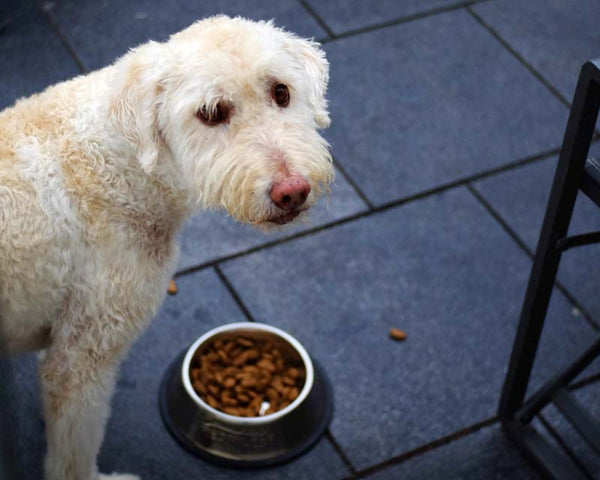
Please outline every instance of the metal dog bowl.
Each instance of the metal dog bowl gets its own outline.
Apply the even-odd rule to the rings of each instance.
[[[302,345],[293,337],[280,329],[264,324],[252,322],[226,324],[207,332],[177,356],[164,375],[160,389],[159,403],[162,416],[167,428],[177,441],[190,451],[204,459],[223,465],[237,467],[264,467],[287,461],[303,453],[317,441],[328,425],[332,411],[332,392],[324,371],[309,355]],[[227,414],[213,408],[201,399],[192,387],[189,376],[190,366],[193,356],[217,338],[225,340],[239,335],[252,339],[268,340],[277,346],[286,358],[303,366],[306,373],[305,382],[297,398],[283,409],[268,415],[253,417],[240,417]]]

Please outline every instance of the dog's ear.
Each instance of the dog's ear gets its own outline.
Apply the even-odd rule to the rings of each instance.
[[[133,146],[142,168],[148,173],[152,173],[156,167],[163,141],[159,131],[157,115],[159,104],[159,98],[162,91],[161,82],[161,69],[158,62],[162,55],[160,51],[162,45],[155,42],[150,42],[131,51],[119,60],[115,65],[117,69],[117,77],[113,88],[115,92],[111,102],[111,114],[126,138]]]
[[[316,124],[321,128],[327,128],[330,124],[329,113],[327,109],[327,102],[325,95],[329,79],[329,65],[326,59],[324,51],[320,48],[320,44],[314,41],[294,37],[293,41],[289,44],[289,50],[292,55],[299,59],[304,70],[308,75],[310,80],[309,85],[308,100],[313,111]]]

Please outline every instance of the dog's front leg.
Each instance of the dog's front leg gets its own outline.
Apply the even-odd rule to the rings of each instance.
[[[43,398],[48,448],[45,467],[46,480],[96,480],[104,478],[131,480],[140,478],[133,475],[98,475],[96,459],[103,438],[105,425],[109,412],[110,400],[114,386],[115,377],[122,353],[128,346],[101,337],[106,332],[94,332],[86,325],[83,332],[71,333],[67,338],[55,338],[40,366],[40,379]]]

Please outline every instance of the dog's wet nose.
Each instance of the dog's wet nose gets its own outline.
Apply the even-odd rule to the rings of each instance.
[[[280,208],[287,211],[295,210],[296,209],[305,202],[311,190],[309,183],[301,176],[289,176],[275,182],[272,187],[270,192],[270,196],[273,202]]]

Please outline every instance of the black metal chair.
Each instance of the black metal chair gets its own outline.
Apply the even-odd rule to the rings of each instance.
[[[562,252],[573,247],[600,242],[600,232],[566,237],[577,195],[581,190],[600,208],[600,162],[587,158],[600,106],[600,59],[584,64],[580,73],[557,166],[522,310],[499,406],[498,415],[506,433],[535,464],[546,478],[572,480],[587,477],[530,425],[531,420],[544,407],[552,402],[600,456],[600,423],[592,417],[569,391],[568,384],[593,360],[600,354],[600,335],[575,359],[526,400],[525,396]]]

